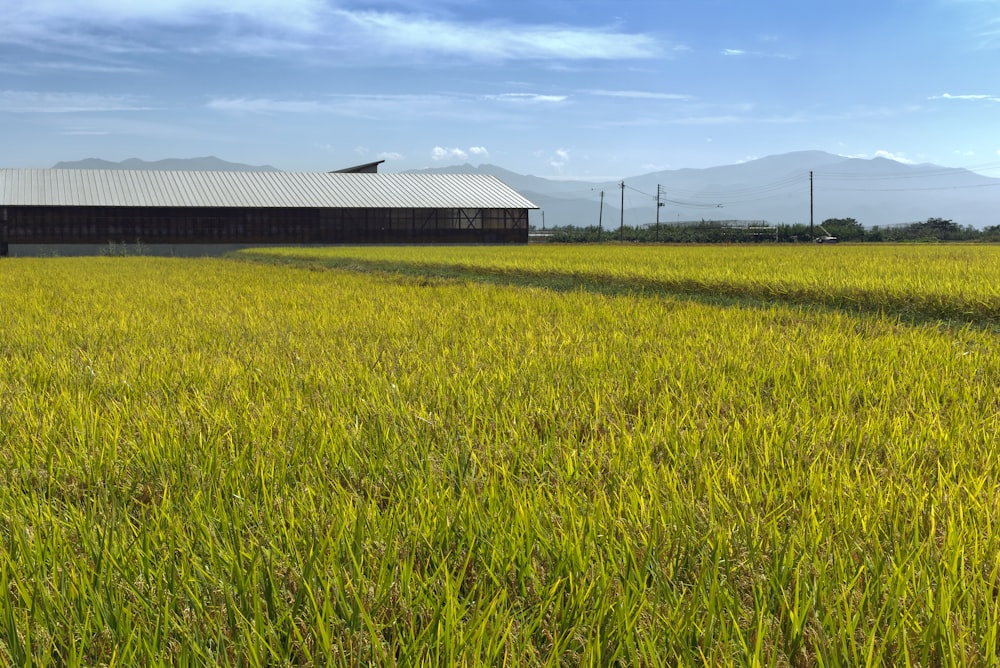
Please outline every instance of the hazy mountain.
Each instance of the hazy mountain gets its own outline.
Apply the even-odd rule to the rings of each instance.
[[[100,159],[90,158],[78,161],[60,162],[55,165],[53,169],[108,169],[131,170],[178,171],[281,171],[276,168],[268,165],[256,166],[228,162],[212,156],[186,159],[168,159],[150,162],[135,158],[128,159],[120,162],[112,162]]]
[[[922,221],[935,216],[980,228],[1000,223],[1000,179],[987,177],[962,169],[947,168],[931,164],[909,165],[882,158],[856,159],[815,151],[807,151],[771,156],[739,164],[702,169],[667,170],[625,178],[625,224],[652,224],[656,219],[656,187],[662,187],[660,221],[665,224],[696,220],[764,220],[774,223],[808,223],[810,215],[810,171],[813,175],[814,221],[819,223],[828,218],[853,217],[867,227]],[[546,226],[602,224],[609,229],[620,225],[622,193],[618,182],[561,181],[517,174],[492,165],[464,165],[422,171],[494,174],[541,208],[531,213],[533,225],[541,226],[543,210]],[[600,205],[600,192],[604,192],[603,216]]]
[[[601,185],[592,182],[565,180],[556,180],[533,176],[520,174],[495,165],[487,164],[476,166],[469,164],[462,165],[416,170],[410,172],[432,173],[489,174],[495,176],[511,187],[520,192],[541,192],[553,194],[558,193],[574,195],[581,192],[600,191]]]
[[[656,192],[661,187],[660,221],[664,224],[702,220],[764,220],[773,223],[808,223],[810,215],[810,171],[813,175],[813,211],[816,224],[828,218],[854,218],[867,227],[899,224],[939,217],[980,228],[1000,224],[1000,178],[991,178],[963,169],[947,168],[931,164],[909,165],[882,158],[868,159],[849,158],[818,151],[805,151],[771,156],[739,164],[700,169],[681,169],[655,172],[624,178],[624,222],[629,225],[652,224],[656,219]],[[602,224],[607,230],[617,227],[622,219],[620,181],[598,182],[550,179],[517,173],[491,164],[475,166],[467,164],[414,171],[429,173],[477,173],[494,175],[539,206],[541,210],[530,212],[533,225],[547,227],[570,225],[584,226]],[[231,163],[212,157],[150,161],[132,159],[114,163],[97,159],[58,163],[55,168],[217,171],[279,171],[272,167]],[[603,210],[599,202],[604,192]]]

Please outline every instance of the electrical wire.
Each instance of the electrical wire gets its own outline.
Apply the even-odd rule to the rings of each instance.
[[[947,185],[918,185],[917,180],[951,176],[955,177],[966,176],[963,171],[970,172],[1000,169],[1000,163],[986,163],[965,168],[949,168],[927,169],[914,172],[890,174],[862,174],[839,171],[813,170],[811,179],[808,171],[794,172],[774,181],[730,188],[693,189],[667,186],[667,191],[672,195],[670,199],[647,192],[621,181],[612,187],[623,189],[623,197],[628,196],[628,206],[636,206],[630,192],[673,207],[693,209],[713,209],[758,202],[799,195],[803,186],[812,180],[819,191],[826,192],[922,192],[1000,187],[1000,178],[994,183]],[[993,178],[977,174],[986,179]]]
[[[911,188],[852,188],[824,187],[823,190],[829,192],[924,192],[948,190],[956,190],[997,187],[1000,186],[1000,182],[991,184],[974,184],[958,186],[915,187]]]

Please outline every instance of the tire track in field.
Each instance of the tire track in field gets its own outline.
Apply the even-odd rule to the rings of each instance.
[[[535,271],[522,268],[508,269],[487,268],[464,264],[331,258],[281,257],[244,251],[234,259],[293,266],[305,269],[325,269],[432,279],[476,281],[504,285],[528,286],[560,291],[581,289],[602,294],[636,294],[681,297],[717,304],[763,306],[782,303],[791,305],[816,307],[850,312],[898,316],[903,321],[922,322],[934,321],[953,326],[969,325],[1000,332],[1000,300],[977,302],[955,298],[942,300],[939,295],[908,294],[900,296],[879,294],[864,290],[830,290],[822,293],[810,288],[777,284],[679,279],[674,280],[610,277],[605,274],[581,272]]]

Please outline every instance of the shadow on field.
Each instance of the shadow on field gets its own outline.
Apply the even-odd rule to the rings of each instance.
[[[605,275],[576,272],[536,271],[525,269],[504,270],[459,264],[403,262],[349,258],[325,258],[281,257],[244,251],[229,258],[283,265],[309,270],[326,269],[430,280],[472,281],[491,284],[540,288],[557,291],[586,291],[607,295],[637,294],[647,296],[665,296],[689,299],[712,305],[764,307],[779,304],[815,307],[852,313],[898,316],[902,321],[916,323],[938,322],[953,326],[969,325],[1000,332],[1000,303],[969,302],[958,297],[942,299],[939,295],[909,295],[895,296],[859,290],[844,289],[825,292],[776,284],[755,284],[721,281],[703,281],[692,279],[666,280],[609,277]]]

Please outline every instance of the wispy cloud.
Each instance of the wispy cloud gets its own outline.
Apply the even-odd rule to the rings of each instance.
[[[210,101],[207,106],[211,110],[251,114],[269,114],[280,113],[285,114],[318,113],[332,110],[332,106],[315,101],[307,100],[278,100],[267,98],[218,98]]]
[[[0,42],[56,51],[84,47],[94,53],[154,51],[231,51],[267,55],[335,52],[347,59],[357,55],[406,55],[414,58],[455,55],[467,60],[554,60],[558,61],[640,59],[662,55],[665,46],[648,34],[622,31],[613,27],[573,26],[456,19],[453,12],[441,17],[427,13],[428,9],[384,11],[361,10],[320,0],[148,0],[139,3],[134,0],[32,0],[7,11]]]
[[[109,74],[113,75],[126,74],[138,74],[146,71],[141,68],[129,65],[124,65],[93,63],[86,63],[77,61],[63,60],[57,60],[28,62],[23,61],[11,62],[0,62],[0,73],[28,77],[44,74],[64,72],[86,74]]]
[[[795,60],[796,56],[785,53],[776,53],[739,49],[726,48],[719,53],[726,57],[743,57],[766,58],[789,60]]]
[[[431,152],[431,157],[434,161],[455,160],[466,160],[471,155],[480,158],[484,158],[489,157],[489,152],[484,146],[472,146],[467,149],[452,147],[447,147],[435,146]]]
[[[468,157],[468,153],[460,148],[450,148],[435,146],[431,152],[431,156],[434,161],[442,161],[452,159],[464,160]]]
[[[536,157],[543,158],[546,164],[550,167],[559,172],[569,163],[571,159],[569,150],[564,148],[559,148],[552,152],[540,151],[535,152]]]
[[[522,120],[539,109],[562,104],[568,96],[512,93],[484,95],[452,93],[430,93],[426,94],[334,94],[308,99],[282,99],[266,97],[215,97],[205,104],[212,111],[241,115],[332,115],[348,118],[378,120],[394,120],[399,118],[400,109],[405,109],[408,120],[433,119],[461,122],[497,122]]]
[[[298,30],[310,30],[316,28],[326,11],[326,4],[321,0],[241,0],[237,3],[230,0],[155,0],[140,2],[129,0],[90,0],[83,2],[76,0],[34,0],[20,4],[8,17],[14,26],[33,26],[41,22],[76,22],[82,24],[120,25],[124,23],[141,24],[189,25],[209,21],[230,20],[244,20],[261,25],[281,26]]]
[[[995,18],[987,23],[987,27],[982,31],[981,36],[983,39],[983,48],[995,48],[1000,42],[1000,18]]]
[[[673,101],[691,101],[696,99],[695,96],[684,94],[658,92],[654,91],[620,90],[612,90],[597,89],[584,91],[591,95],[606,97],[635,99]]]
[[[909,165],[915,165],[920,163],[908,158],[903,154],[879,149],[872,154],[864,153],[856,153],[843,156],[845,157],[855,159],[869,160],[875,158],[882,158]]]
[[[968,23],[970,32],[974,34],[979,40],[977,47],[981,49],[991,50],[1000,47],[1000,2],[996,0],[945,0],[955,5],[964,6],[969,12]]]
[[[704,125],[708,126],[760,122],[769,122],[764,119],[741,115],[731,114],[725,114],[713,115],[709,114],[707,115],[688,116],[666,119],[660,122],[663,124],[670,125]]]
[[[971,94],[959,95],[953,95],[945,92],[944,94],[930,97],[927,99],[934,100],[943,100],[976,101],[983,101],[996,102],[1000,103],[1000,96],[990,95]]]
[[[877,150],[875,153],[875,157],[883,158],[910,165],[918,164],[917,162],[908,158],[903,153],[897,153],[885,150]]]
[[[380,151],[374,153],[374,157],[376,160],[397,161],[405,159],[405,155],[396,151]],[[360,156],[366,157],[366,158],[372,154],[371,150],[365,146],[356,146],[353,150],[354,153]]]
[[[439,117],[448,118],[460,113],[455,110],[455,96],[429,94],[425,95],[390,95],[338,94],[312,99],[277,99],[262,97],[220,97],[212,99],[206,104],[210,110],[242,114],[330,114],[358,118],[380,118],[397,116],[400,108],[406,108],[410,117]]]
[[[104,95],[83,93],[39,92],[6,90],[0,92],[0,112],[17,113],[73,113],[96,112],[144,111],[155,109],[138,98],[128,95]]]
[[[759,105],[750,103],[719,105],[697,103],[680,108],[678,113],[646,113],[627,120],[616,119],[604,121],[595,126],[603,128],[628,126],[633,127],[681,126],[769,125],[774,126],[811,124],[827,122],[855,121],[865,119],[889,119],[918,111],[910,107],[891,108],[873,107],[858,107],[841,111],[825,112],[817,109],[778,111],[772,106],[762,110]]]
[[[474,59],[512,60],[518,59],[541,60],[575,60],[649,58],[660,54],[662,50],[658,42],[648,35],[627,33],[609,29],[582,28],[542,25],[514,25],[506,23],[467,23],[396,13],[339,10],[338,16],[365,38],[377,38],[378,48],[400,51],[436,54],[452,54]]]
[[[484,95],[482,99],[501,102],[505,102],[519,104],[549,104],[565,102],[568,98],[564,95],[552,95],[525,93],[506,93],[500,94]]]
[[[562,149],[558,149],[548,163],[555,169],[560,170],[570,161],[569,151]]]

